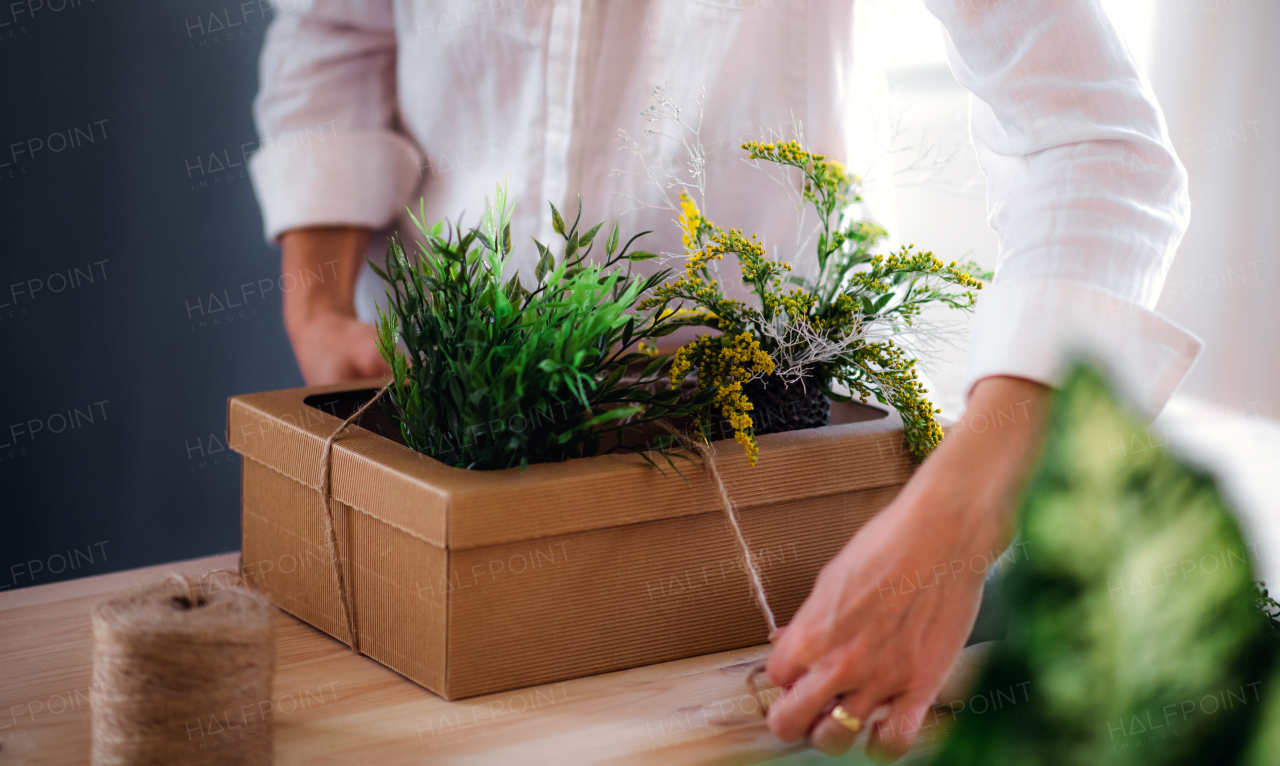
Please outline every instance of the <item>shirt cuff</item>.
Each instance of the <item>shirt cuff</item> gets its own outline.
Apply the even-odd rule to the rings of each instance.
[[[1031,279],[991,285],[983,290],[977,305],[965,386],[966,396],[980,379],[993,376],[1020,377],[1056,387],[1075,361],[1093,361],[1109,373],[1116,388],[1143,414],[1151,418],[1160,411],[1192,366],[1202,347],[1200,339],[1140,305],[1093,285],[1062,279]]]
[[[287,146],[278,142],[258,152],[250,159],[249,168],[256,196],[263,214],[265,235],[272,242],[285,231],[300,227],[345,225],[383,228],[404,208],[419,184],[420,154],[409,140],[395,132],[379,131],[336,135],[304,145]]]

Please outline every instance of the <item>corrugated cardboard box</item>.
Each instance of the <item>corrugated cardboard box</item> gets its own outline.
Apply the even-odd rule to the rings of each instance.
[[[375,405],[335,443],[332,456],[332,488],[340,559],[352,600],[360,647],[366,654],[450,700],[763,643],[768,629],[752,598],[744,564],[709,475],[693,462],[661,473],[635,454],[618,454],[497,471],[470,471],[449,467],[376,432],[391,431]],[[782,624],[796,611],[820,569],[862,524],[889,502],[914,470],[896,414],[837,404],[832,420],[875,419],[760,437],[759,465],[750,467],[736,442],[718,442],[717,464],[734,499],[773,608]],[[324,441],[373,392],[368,383],[287,390],[234,397],[229,401],[228,444],[243,457],[243,564],[248,581],[283,609],[346,642],[349,637],[324,539],[321,457]]]

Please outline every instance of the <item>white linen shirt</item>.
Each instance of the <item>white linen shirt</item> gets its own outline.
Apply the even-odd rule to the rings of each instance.
[[[402,210],[422,202],[429,223],[445,217],[472,225],[498,182],[517,197],[512,232],[552,242],[547,200],[572,217],[580,194],[586,226],[658,199],[635,156],[617,149],[619,128],[634,138],[650,164],[668,174],[679,172],[682,146],[645,132],[652,90],[663,85],[689,124],[696,124],[700,92],[706,165],[705,213],[720,225],[760,233],[775,254],[796,260],[796,212],[780,186],[742,160],[741,140],[785,136],[798,120],[809,148],[841,160],[855,173],[870,151],[861,118],[853,3],[837,0],[298,0],[280,4],[264,46],[255,116],[263,144],[249,164],[269,239],[296,227],[344,224],[411,232]],[[1075,354],[1089,353],[1111,368],[1136,405],[1152,414],[1161,408],[1199,353],[1199,341],[1151,311],[1188,220],[1187,184],[1151,89],[1097,0],[923,0],[946,29],[952,72],[973,95],[971,131],[988,184],[990,223],[1001,239],[995,280],[981,294],[975,317],[966,390],[983,377],[1004,374],[1055,384]],[[655,230],[639,244],[650,251],[680,251],[672,211],[643,206],[621,218],[624,231]],[[384,288],[366,268],[358,285],[357,310],[367,322]],[[536,251],[526,240],[515,264],[529,269]],[[380,259],[386,238],[376,236],[369,256]]]

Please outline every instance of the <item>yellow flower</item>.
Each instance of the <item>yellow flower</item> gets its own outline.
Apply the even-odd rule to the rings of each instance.
[[[715,391],[711,404],[735,431],[735,440],[743,445],[751,465],[755,465],[759,453],[753,430],[753,421],[749,413],[754,407],[743,391],[743,385],[755,375],[772,373],[775,367],[773,359],[762,350],[758,339],[748,331],[733,335],[702,335],[677,351],[673,358],[670,372],[672,385],[677,385],[688,373],[693,365],[698,368],[697,381],[699,389]]]
[[[679,221],[679,226],[682,232],[682,243],[687,253],[691,253],[698,249],[698,244],[700,237],[700,231],[706,222],[696,205],[685,191],[681,191],[680,198],[681,215]]]

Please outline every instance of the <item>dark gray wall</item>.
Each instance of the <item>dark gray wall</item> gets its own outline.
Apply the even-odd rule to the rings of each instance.
[[[279,253],[262,240],[260,219],[243,159],[257,141],[250,110],[257,83],[256,63],[267,21],[257,3],[206,0],[54,0],[25,0],[0,7],[0,590],[239,549],[238,461],[224,446],[227,396],[302,384],[280,320]]]

